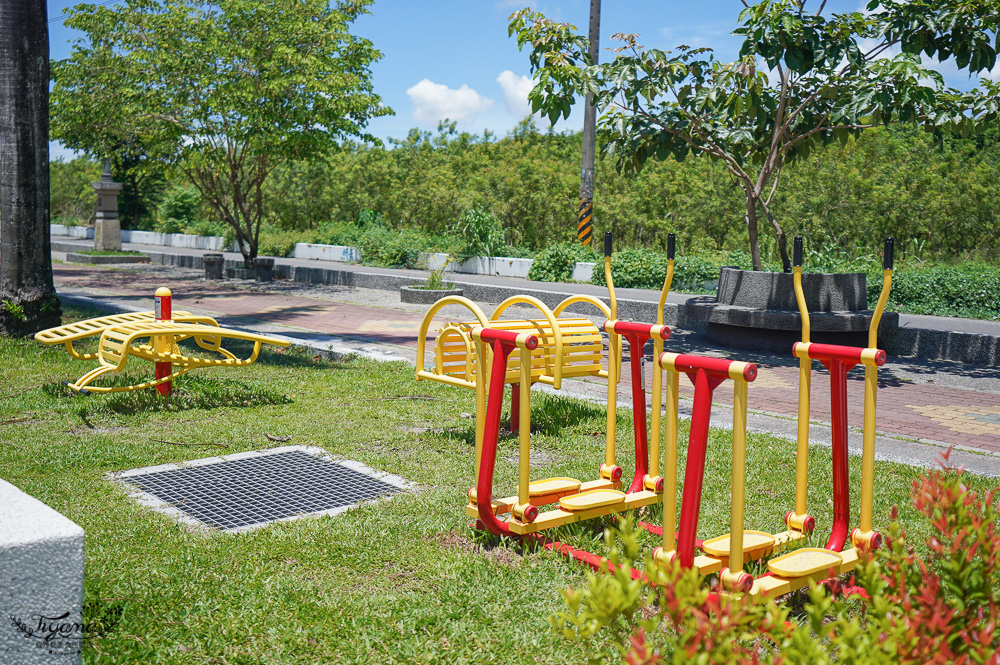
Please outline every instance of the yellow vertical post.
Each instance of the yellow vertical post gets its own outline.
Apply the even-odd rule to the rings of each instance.
[[[650,428],[650,468],[649,475],[654,478],[659,475],[660,446],[661,438],[661,407],[663,400],[663,370],[659,365],[659,357],[664,347],[664,341],[658,337],[653,337],[654,350],[653,359],[652,410]],[[663,325],[665,301],[670,289],[673,274],[674,262],[671,251],[668,255],[668,268],[658,304],[656,320],[657,325]],[[672,250],[673,243],[669,243]],[[674,234],[670,234],[671,240]]]
[[[873,531],[873,493],[874,463],[874,439],[877,383],[877,367],[870,364],[865,364],[865,390],[863,428],[862,475],[861,507],[859,527],[861,532],[865,533]]]
[[[678,408],[679,373],[671,369],[666,372],[665,392],[666,410],[666,430],[664,442],[664,479],[663,504],[664,513],[663,532],[663,551],[668,552],[676,548],[675,536],[676,528],[676,495],[677,473]]]
[[[528,504],[530,498],[529,485],[530,463],[530,417],[531,353],[526,347],[521,347],[520,360],[519,401],[519,470],[518,503],[523,506]]]
[[[605,464],[609,468],[615,465],[616,427],[617,386],[618,380],[618,368],[613,360],[616,355],[620,356],[618,341],[620,337],[614,332],[610,332],[608,336],[608,385],[607,408],[606,457]]]
[[[799,387],[798,402],[795,512],[798,517],[805,517],[807,508],[808,462],[808,451],[812,360],[807,357],[799,357]],[[801,238],[796,238],[796,265],[793,269],[793,285],[801,321],[801,341],[805,344],[810,343],[810,320],[802,286],[801,249]]]
[[[859,528],[863,534],[873,531],[874,451],[875,423],[876,416],[877,366],[869,362],[865,362],[865,397],[863,423],[862,476],[861,507]],[[883,286],[870,325],[868,341],[868,349],[877,349],[877,334],[881,317],[891,289],[892,269],[892,242],[890,238],[886,243],[886,268],[883,274]]]
[[[739,575],[743,569],[743,534],[745,511],[746,434],[747,394],[747,382],[741,378],[734,381],[732,466],[731,493],[730,553],[729,568],[731,574]]]

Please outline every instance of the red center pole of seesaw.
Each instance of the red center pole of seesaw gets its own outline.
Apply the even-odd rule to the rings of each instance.
[[[156,321],[172,321],[172,293],[167,287],[159,287],[155,293],[155,306],[154,313]],[[172,372],[172,363],[157,361],[155,365],[155,376],[157,380],[170,376]],[[162,397],[168,397],[172,395],[172,380],[156,385],[155,389]],[[156,351],[166,350],[167,340],[163,338],[155,338],[151,341]],[[157,348],[158,343],[163,348]]]

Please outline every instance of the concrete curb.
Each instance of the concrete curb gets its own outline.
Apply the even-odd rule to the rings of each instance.
[[[0,609],[0,662],[21,665],[69,665],[81,662],[84,633],[82,622],[84,579],[84,530],[68,518],[9,483],[0,480]]]

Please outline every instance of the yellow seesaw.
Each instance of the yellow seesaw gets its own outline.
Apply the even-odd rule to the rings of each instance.
[[[63,345],[71,357],[82,360],[98,360],[98,366],[66,386],[76,391],[105,393],[130,391],[156,387],[164,395],[168,395],[171,381],[193,369],[203,367],[239,367],[249,365],[258,358],[263,343],[287,347],[289,342],[266,336],[223,328],[212,318],[181,311],[172,314],[170,304],[171,295],[169,289],[161,288],[156,291],[156,310],[99,317],[41,331],[35,335],[35,340],[47,345]],[[153,362],[156,368],[156,378],[132,385],[108,387],[91,385],[100,376],[123,371],[130,357]],[[247,358],[239,358],[221,346],[226,339],[254,342],[252,353]],[[194,357],[183,352],[178,343],[191,338],[201,349],[220,354],[221,358]],[[73,343],[92,337],[99,337],[97,353],[80,352]]]

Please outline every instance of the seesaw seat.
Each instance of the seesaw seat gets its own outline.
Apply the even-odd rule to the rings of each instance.
[[[769,533],[753,530],[743,530],[743,552],[745,558],[757,558],[773,548],[776,542],[775,536]],[[706,554],[717,557],[728,557],[730,553],[730,533],[725,535],[706,540],[702,544],[702,549]]]
[[[64,344],[72,356],[81,359],[97,359],[100,365],[67,386],[77,391],[100,392],[123,392],[153,387],[170,381],[193,369],[201,367],[236,367],[249,365],[258,358],[262,344],[289,347],[289,342],[265,336],[222,328],[210,317],[199,317],[183,312],[176,313],[174,321],[153,321],[151,311],[142,313],[102,317],[43,331],[36,335],[36,339],[47,344]],[[156,363],[171,363],[171,371],[167,376],[127,386],[104,387],[90,385],[98,378],[108,373],[119,372],[126,367],[129,356]],[[240,359],[221,346],[226,338],[254,342],[254,348],[249,357]],[[181,350],[177,343],[190,338],[202,349],[220,354],[222,358],[205,358],[188,355]],[[101,334],[97,353],[80,354],[72,348],[72,341]]]
[[[102,335],[105,330],[116,325],[156,321],[154,311],[136,312],[110,315],[85,320],[41,331],[35,335],[35,340],[48,345],[64,344],[70,356],[82,360],[98,359],[98,353],[80,353],[73,347],[73,342]],[[172,320],[177,323],[194,323],[218,327],[218,323],[211,317],[195,315],[185,311],[175,311]]]

